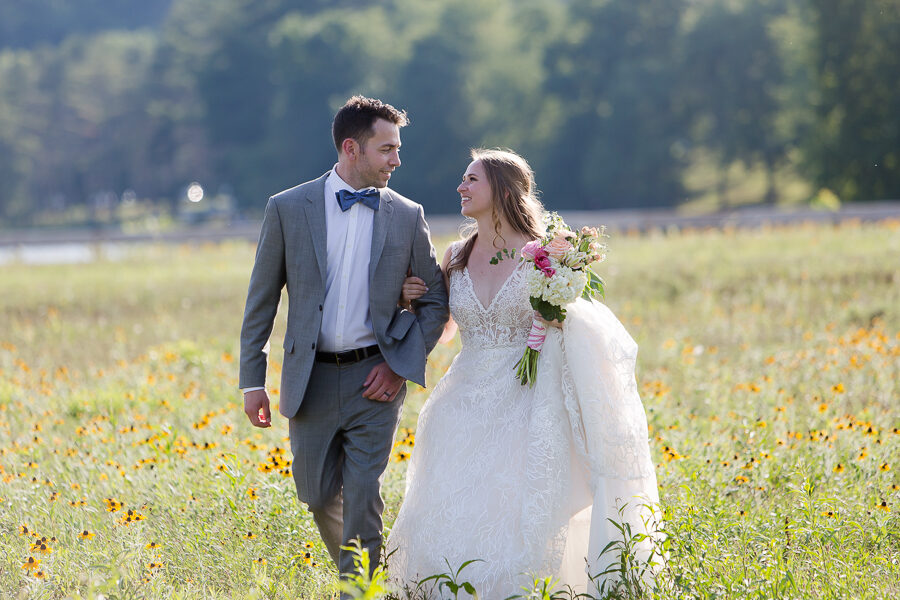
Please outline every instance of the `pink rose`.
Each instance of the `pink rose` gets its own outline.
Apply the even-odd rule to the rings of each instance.
[[[527,243],[522,249],[521,253],[526,259],[530,260],[534,260],[537,250],[542,248],[540,240],[534,240]]]
[[[573,247],[571,243],[567,241],[566,237],[558,234],[546,247],[547,253],[552,257],[559,260],[564,256],[567,251]]]

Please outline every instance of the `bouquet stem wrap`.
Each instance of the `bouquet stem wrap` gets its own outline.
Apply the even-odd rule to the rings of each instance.
[[[526,344],[526,348],[522,358],[516,364],[516,376],[520,383],[532,387],[536,381],[538,357],[546,338],[546,327],[538,318],[537,313],[533,318],[532,326]]]

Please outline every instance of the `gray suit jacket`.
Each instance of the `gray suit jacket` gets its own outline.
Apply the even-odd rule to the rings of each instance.
[[[241,334],[240,388],[264,386],[267,366],[265,348],[271,334],[282,288],[287,285],[289,303],[280,396],[280,413],[289,418],[295,415],[301,404],[313,364],[322,317],[325,294],[326,253],[325,180],[330,172],[318,178],[277,194],[268,200],[250,281]],[[421,206],[387,188],[380,189],[380,205],[374,216],[369,275],[369,309],[377,343],[389,367],[400,376],[424,386],[426,357],[435,345],[448,318],[447,292]],[[430,291],[417,301],[415,313],[397,307],[402,285],[408,270],[425,281]]]

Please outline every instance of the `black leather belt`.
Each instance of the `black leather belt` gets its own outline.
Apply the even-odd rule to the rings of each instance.
[[[336,364],[340,365],[354,363],[376,355],[381,353],[377,344],[372,346],[335,353],[331,352],[316,352],[315,357],[316,361]]]

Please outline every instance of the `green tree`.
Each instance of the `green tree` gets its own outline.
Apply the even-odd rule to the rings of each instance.
[[[613,206],[655,206],[676,204],[683,196],[681,181],[682,153],[680,148],[686,135],[682,97],[679,86],[680,26],[684,5],[683,0],[572,0],[567,33],[548,48],[548,92],[563,110],[563,121],[543,168],[555,174],[554,179],[545,179],[544,188],[548,195],[571,198],[572,205],[587,208],[607,208]]]
[[[46,98],[38,92],[39,65],[35,53],[26,51],[2,51],[0,55],[0,218],[19,224],[31,210],[29,199],[29,185],[35,175],[32,159],[42,148],[41,136],[45,130],[43,116],[46,112]]]
[[[172,0],[154,0],[150,2],[143,0],[79,0],[75,2],[64,0],[8,0],[0,3],[0,47],[32,48],[42,44],[56,45],[72,34],[89,34],[112,29],[135,29],[158,26],[167,14]]]
[[[771,2],[752,2],[735,5],[715,4],[706,8],[685,38],[684,91],[693,120],[693,135],[695,142],[716,152],[719,157],[719,195],[721,200],[727,187],[728,166],[736,160],[763,163],[767,175],[766,201],[773,204],[776,200],[775,171],[785,160],[792,143],[792,131],[780,126],[783,92],[786,83],[782,57],[778,45],[769,32],[769,24],[782,13],[783,7]]]
[[[45,118],[48,129],[43,136],[40,151],[31,156],[40,177],[32,179],[30,191],[37,206],[59,198],[66,203],[87,203],[98,193],[121,194],[125,189],[138,186],[149,178],[141,159],[143,135],[141,131],[144,120],[142,89],[155,48],[155,37],[151,34],[111,32],[88,38],[71,37],[44,62],[39,88],[50,99]]]
[[[897,199],[900,195],[900,89],[897,84],[900,79],[900,3],[896,0],[809,0],[817,36],[814,43],[813,60],[819,97],[815,105],[816,124],[806,146],[807,165],[818,185],[833,190],[843,200],[864,200]]]
[[[452,2],[432,3],[430,13],[397,10],[397,19],[408,23],[404,30],[411,41],[409,57],[400,67],[396,87],[411,115],[412,125],[403,135],[407,150],[397,184],[400,190],[426,203],[430,210],[453,213],[460,210],[455,190],[469,160],[469,148],[477,146],[506,146],[521,152],[536,166],[541,161],[558,122],[553,107],[548,107],[544,96],[545,72],[543,63],[545,40],[561,28],[561,7],[534,1],[484,3],[477,0],[456,0]]]

